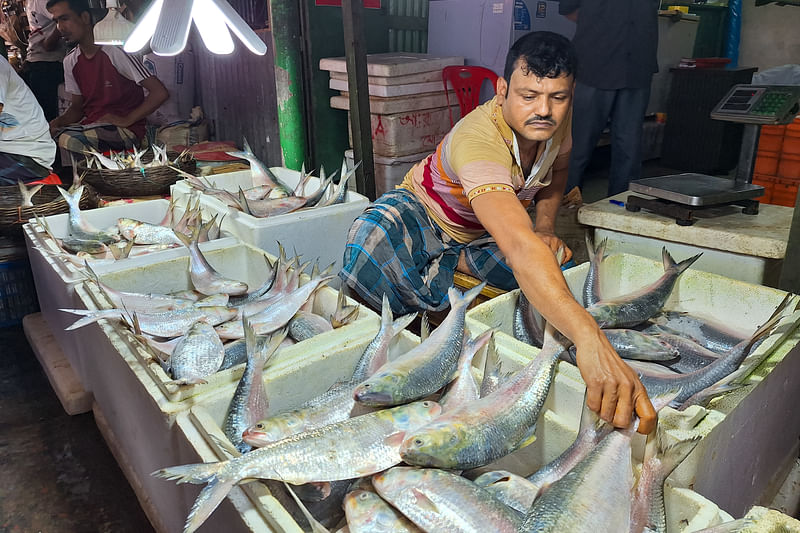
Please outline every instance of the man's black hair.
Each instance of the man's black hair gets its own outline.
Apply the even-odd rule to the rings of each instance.
[[[538,31],[529,33],[518,39],[511,47],[506,58],[504,73],[505,79],[508,83],[514,70],[518,66],[526,73],[531,72],[538,78],[555,78],[565,75],[575,75],[577,64],[577,59],[573,44],[564,36],[549,31]],[[520,64],[516,65],[519,59]]]
[[[76,13],[79,17],[83,12],[87,12],[91,15],[91,10],[89,5],[88,0],[48,0],[46,7],[48,10],[55,5],[65,1],[69,5],[70,9]]]

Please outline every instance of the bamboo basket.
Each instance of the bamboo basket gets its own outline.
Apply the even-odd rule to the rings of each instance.
[[[85,160],[77,163],[78,174],[85,174],[82,181],[92,186],[100,195],[114,197],[133,197],[163,195],[169,193],[170,186],[181,178],[179,174],[168,165],[144,169],[124,169],[120,170],[98,169],[87,169]],[[175,166],[184,172],[192,174],[196,171],[196,162],[191,155],[186,155]],[[152,154],[148,152],[143,158],[144,163],[152,160]],[[174,160],[179,154],[175,152],[168,152],[169,160]]]
[[[18,186],[0,186],[0,227],[20,226],[36,216],[44,217],[69,211],[69,206],[57,189],[59,185],[46,185],[37,193],[32,198],[33,207],[21,207],[22,199]],[[80,199],[80,208],[87,209],[95,207],[95,197],[93,188],[86,186]]]

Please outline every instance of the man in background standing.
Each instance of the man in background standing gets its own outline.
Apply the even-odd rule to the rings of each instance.
[[[63,60],[65,53],[65,47],[56,23],[46,8],[47,0],[28,0],[26,4],[26,10],[30,31],[26,59],[23,66],[22,75],[44,111],[45,118],[49,121],[58,116],[58,86],[64,82]]]
[[[651,0],[560,0],[559,13],[578,23],[573,41],[578,59],[576,86],[573,99],[572,149],[566,190],[581,186],[584,173],[602,131],[610,120],[612,154],[608,188],[609,197],[626,191],[630,181],[641,178],[642,126],[650,94],[652,75],[658,71],[657,58],[658,34],[657,1]]]

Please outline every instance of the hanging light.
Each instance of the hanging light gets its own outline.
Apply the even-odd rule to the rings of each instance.
[[[206,47],[213,53],[222,55],[234,52],[234,45],[231,32],[239,38],[245,46],[255,54],[264,55],[267,50],[266,45],[230,5],[224,0],[154,0],[126,41],[124,47],[125,52],[132,53],[141,51],[148,43],[155,54],[163,56],[171,56],[179,54],[186,45],[193,20]]]
[[[94,26],[94,43],[100,45],[122,45],[131,33],[135,25],[123,17],[120,11],[117,0],[106,0],[107,15]]]

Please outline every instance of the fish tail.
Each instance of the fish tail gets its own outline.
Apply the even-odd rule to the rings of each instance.
[[[482,398],[486,396],[491,392],[491,385],[492,378],[499,376],[502,371],[502,365],[495,345],[494,334],[489,339],[487,347],[486,357],[484,363],[483,376],[480,389],[480,397]]]
[[[608,238],[604,238],[596,248],[594,252],[595,256],[599,257],[598,261],[601,262],[605,259],[605,250],[608,242]]]
[[[183,233],[183,232],[177,230],[173,230],[173,231],[175,235],[187,248],[190,247],[191,243],[191,238]]]
[[[658,446],[662,464],[664,467],[664,473],[666,477],[673,472],[694,449],[700,441],[702,437],[700,435],[696,435],[689,439],[678,442],[668,446],[662,441],[663,432],[659,432]]]
[[[470,305],[480,293],[487,284],[485,281],[472,288],[462,294],[457,288],[451,287],[448,291],[448,297],[451,307],[454,308],[457,304],[466,307]]]
[[[60,311],[66,312],[78,315],[83,317],[64,329],[68,331],[74,330],[98,321],[98,320],[105,319],[117,316],[117,315],[124,316],[124,311],[118,309],[106,310],[90,310],[68,309],[60,309]]]
[[[241,187],[239,187],[239,194],[238,192],[239,199],[239,203],[242,209],[242,211],[249,215],[252,215],[252,212],[245,194]]]
[[[587,230],[584,234],[585,243],[589,257],[590,262],[594,260],[595,254],[595,250],[594,243],[589,231]]]
[[[672,269],[677,271],[678,275],[682,273],[687,269],[702,256],[702,253],[696,255],[677,263],[664,246],[662,249],[662,260],[665,271]]]
[[[61,187],[57,187],[60,193],[71,209],[75,209],[79,207],[79,202],[84,188],[83,184],[73,190],[66,191]]]
[[[387,294],[385,292],[382,297],[381,316],[381,320],[380,325],[381,329],[393,326],[393,315]]]
[[[391,326],[392,330],[391,337],[397,336],[401,332],[407,328],[416,317],[416,313],[409,313],[411,314],[404,315],[395,320]]]
[[[220,480],[216,476],[212,477],[207,486],[203,488],[193,505],[190,511],[184,526],[184,533],[191,533],[197,530],[206,520],[228,494],[236,483],[232,480]]]
[[[227,461],[219,461],[221,462],[201,463],[174,466],[161,469],[154,472],[150,475],[157,477],[170,480],[174,480],[179,484],[185,483],[196,484],[200,484],[213,481],[217,476],[223,467],[227,465]]]
[[[255,364],[263,368],[273,357],[277,352],[281,344],[285,339],[288,333],[288,328],[285,327],[275,332],[256,350],[255,359]]]

